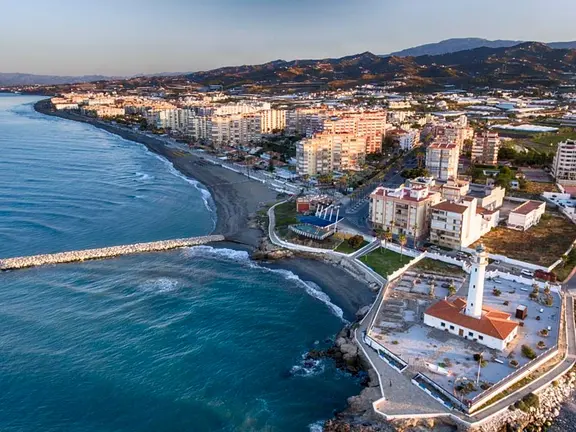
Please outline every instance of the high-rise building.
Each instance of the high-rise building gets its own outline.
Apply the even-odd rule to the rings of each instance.
[[[397,188],[391,188],[377,187],[370,196],[370,219],[374,227],[378,227],[390,231],[395,235],[405,234],[413,238],[419,239],[427,237],[429,232],[429,221],[430,207],[440,202],[442,198],[439,192],[433,191],[430,185],[417,183],[413,184],[408,183]]]
[[[229,146],[244,146],[258,142],[261,138],[261,117],[259,113],[251,114],[217,115],[211,117],[211,142],[214,147]]]
[[[260,112],[261,116],[261,129],[262,133],[271,133],[275,131],[283,131],[286,127],[286,110],[269,109]]]
[[[354,134],[359,137],[366,137],[367,146],[366,153],[380,153],[382,149],[382,140],[385,135],[387,126],[387,111],[376,111],[374,112],[357,112],[343,113],[337,116],[324,120],[323,131],[329,133],[349,133]]]
[[[471,158],[473,162],[478,162],[484,164],[494,165],[497,164],[498,158],[498,153],[500,146],[500,140],[498,132],[483,131],[475,134],[473,142]]]
[[[296,151],[297,171],[300,176],[309,175],[326,174],[336,171],[355,170],[359,169],[365,160],[366,150],[366,137],[358,137],[353,134],[333,134],[321,133],[309,138],[304,139],[297,143]]]
[[[553,162],[552,174],[556,180],[556,182],[562,185],[572,186],[576,185],[576,140],[566,140],[566,141],[559,143]]]
[[[426,153],[426,168],[432,176],[440,180],[447,180],[451,178],[457,178],[459,155],[459,147],[455,144],[435,142],[428,146]]]

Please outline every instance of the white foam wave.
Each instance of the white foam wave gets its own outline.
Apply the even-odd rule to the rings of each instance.
[[[164,293],[171,292],[176,290],[178,286],[178,281],[173,279],[167,278],[156,278],[158,279],[149,280],[143,283],[141,287],[144,291],[151,292],[157,292]]]
[[[325,421],[323,420],[319,420],[321,421],[318,421],[309,425],[308,424],[309,430],[311,432],[322,432],[324,427]]]
[[[324,362],[320,359],[307,359],[307,353],[304,353],[301,358],[301,361],[290,369],[290,373],[294,376],[307,377],[315,376],[320,374],[324,372],[325,367]]]
[[[146,173],[139,172],[136,172],[135,174],[139,181],[140,180],[145,181],[149,180],[153,180],[155,178],[151,175]]]
[[[259,265],[250,259],[248,252],[244,251],[221,248],[216,248],[209,246],[197,246],[185,249],[185,253],[190,257],[197,256],[212,256],[239,262],[252,268],[256,268],[263,271],[279,274],[287,280],[294,282],[303,287],[308,294],[326,305],[332,313],[345,322],[343,310],[339,307],[331,302],[330,297],[314,282],[302,280],[299,276],[289,270],[279,269],[271,269]]]

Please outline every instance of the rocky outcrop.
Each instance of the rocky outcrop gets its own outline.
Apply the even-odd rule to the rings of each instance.
[[[270,261],[279,260],[292,257],[294,255],[290,250],[279,248],[273,245],[266,239],[262,239],[257,249],[253,251],[251,255],[251,259],[257,261]]]
[[[513,406],[507,411],[494,418],[479,428],[474,429],[474,431],[483,432],[500,432],[504,430],[508,432],[515,432],[528,431],[532,432],[548,430],[560,412],[561,405],[567,401],[573,393],[576,381],[576,372],[571,372],[566,376],[558,380],[553,382],[550,386],[538,393],[539,406],[535,407],[523,407],[524,410],[518,409]]]

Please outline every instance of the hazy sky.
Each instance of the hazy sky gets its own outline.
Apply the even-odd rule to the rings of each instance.
[[[576,40],[576,0],[259,0],[0,0],[0,72],[19,72],[67,75],[93,74],[124,75],[170,71],[179,72],[203,70],[228,65],[264,63],[271,60],[282,59],[337,57],[367,51],[380,54],[454,37],[551,41]]]

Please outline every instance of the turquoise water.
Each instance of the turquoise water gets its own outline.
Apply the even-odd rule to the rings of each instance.
[[[310,348],[326,343],[342,326],[341,310],[313,285],[306,284],[289,271],[264,269],[251,262],[246,252],[200,247],[161,253],[0,273],[0,431],[299,431],[331,416],[334,410],[343,408],[347,397],[360,391],[357,381],[340,372],[326,360],[304,367],[303,356]],[[205,234],[215,225],[210,197],[201,186],[178,175],[168,164],[138,145],[89,126],[36,114],[31,105],[36,98],[0,95],[0,257]]]

